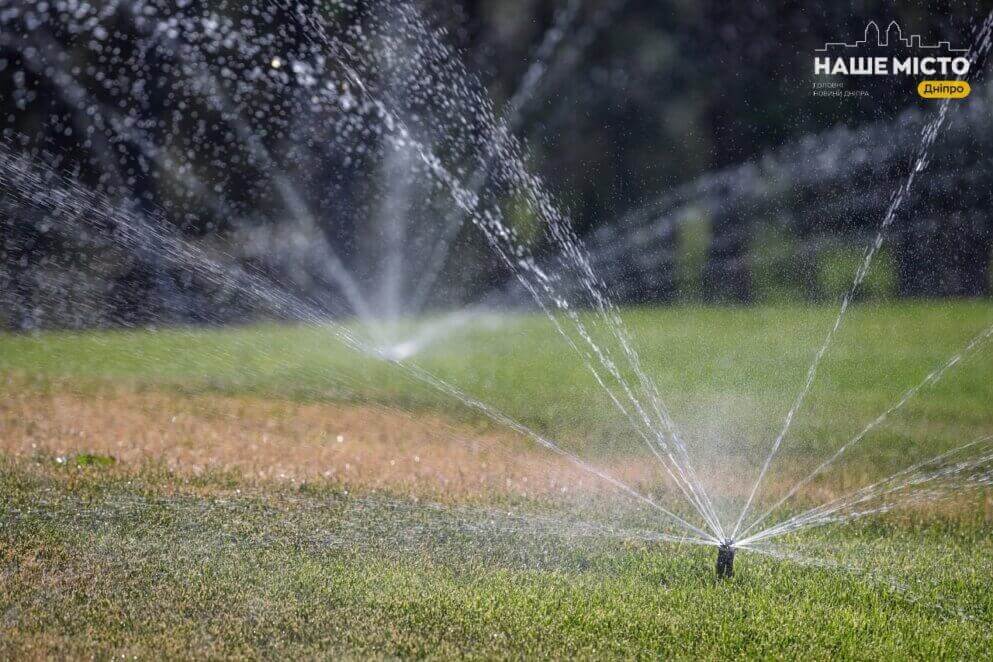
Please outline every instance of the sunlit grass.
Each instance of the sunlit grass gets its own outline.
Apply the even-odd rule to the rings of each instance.
[[[364,656],[687,657],[778,656],[801,657],[986,657],[989,649],[991,531],[962,524],[921,530],[905,524],[857,527],[824,537],[841,569],[821,569],[740,552],[735,580],[715,582],[712,550],[686,546],[576,537],[530,528],[500,530],[459,511],[431,510],[415,504],[404,510],[382,496],[356,497],[333,489],[309,491],[246,483],[222,476],[203,476],[194,480],[164,473],[123,473],[114,469],[7,463],[0,475],[3,624],[0,651],[4,657],[111,655],[166,656]]]
[[[0,337],[4,458],[0,470],[0,657],[77,656],[239,656],[718,657],[983,658],[990,648],[993,502],[987,493],[967,495],[952,508],[909,511],[809,532],[779,545],[792,561],[740,551],[733,582],[713,580],[713,549],[644,541],[636,535],[596,536],[565,522],[595,516],[620,530],[652,528],[651,517],[591,492],[573,508],[554,482],[536,450],[465,406],[411,380],[391,366],[344,349],[327,329],[270,325],[243,328],[63,333]],[[699,446],[726,492],[745,489],[835,312],[831,307],[637,310],[624,313],[641,355],[688,439]],[[993,320],[989,303],[919,303],[857,308],[839,336],[770,480],[775,490],[855,432]],[[540,317],[512,317],[463,327],[416,358],[418,365],[618,471],[638,448],[583,365]],[[993,353],[986,347],[921,395],[816,488],[842,490],[993,430]],[[471,454],[452,442],[453,430],[470,440]]]

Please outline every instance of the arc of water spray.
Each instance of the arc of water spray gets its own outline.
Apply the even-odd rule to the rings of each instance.
[[[603,294],[605,287],[602,280],[593,272],[591,264],[582,251],[578,238],[574,234],[571,228],[552,223],[553,232],[560,236],[560,242],[571,256],[575,265],[580,269],[581,277],[587,290],[594,298],[595,308],[622,348],[654,410],[656,420],[660,421],[683,460],[684,466],[680,468],[685,480],[702,515],[710,524],[720,539],[726,539],[723,527],[708,494],[696,474],[686,449],[656,386],[641,366],[639,355],[634,349],[631,339],[615,305]],[[615,378],[621,383],[636,406],[641,404],[627,389],[626,383],[614,369]],[[670,454],[670,458],[676,466],[681,466]],[[613,367],[612,361],[607,357],[607,365]],[[651,424],[646,421],[651,430]]]
[[[197,83],[208,91],[200,95],[211,103],[215,109],[231,118],[231,124],[239,138],[257,159],[269,164],[277,189],[285,206],[295,219],[306,222],[310,227],[315,225],[314,217],[297,189],[276,164],[268,150],[249,129],[239,109],[233,107],[216,78],[205,68],[192,71],[184,56],[177,60],[185,71],[193,73]],[[327,245],[327,259],[331,278],[339,286],[356,313],[362,317],[372,319],[372,313],[357,284],[348,272],[339,256]],[[115,109],[111,118],[116,132],[129,141],[135,144],[158,163],[162,161],[160,148],[144,136],[135,135],[136,127],[121,126],[121,122],[115,119],[117,114]],[[179,53],[178,39],[169,37],[161,22],[153,20],[153,24],[160,28],[152,34],[145,34],[152,43],[161,39],[169,42],[169,47],[173,53]],[[182,184],[195,191],[201,188],[197,182],[184,179]],[[72,82],[75,89],[79,89],[71,75],[66,72],[60,72],[64,82]],[[128,14],[134,19],[133,6],[123,5]],[[113,13],[122,4],[114,3],[107,11]],[[49,42],[45,47],[51,50],[55,45]],[[134,26],[140,29],[136,22],[132,21]]]
[[[835,513],[878,499],[911,487],[915,487],[981,467],[993,461],[993,454],[988,444],[993,439],[993,435],[987,435],[971,442],[922,461],[875,482],[796,515],[752,536],[743,537],[741,544],[747,545],[787,534],[808,527],[853,519],[891,510],[897,504],[887,504],[862,511],[856,511],[840,518],[831,518]],[[984,447],[986,452],[974,458],[948,463],[958,456],[977,447]],[[993,475],[988,475],[979,481],[986,485],[993,480]]]
[[[829,467],[850,449],[859,443],[873,430],[887,420],[889,416],[904,406],[922,390],[938,382],[946,373],[978,350],[993,337],[993,323],[975,336],[958,352],[953,355],[941,365],[928,373],[922,381],[906,390],[900,398],[891,406],[866,425],[860,432],[847,442],[841,445],[836,451],[790,489],[786,494],[751,523],[741,532],[743,536],[762,524],[773,512],[793,497],[796,493]]]
[[[193,72],[198,88],[207,88],[207,93],[200,92],[221,113],[233,118],[232,122],[238,136],[256,158],[271,165],[270,172],[279,172],[267,150],[248,129],[240,111],[232,107],[216,79],[207,71],[193,71],[181,55],[180,61],[185,71]],[[141,130],[123,120],[115,108],[104,108],[104,113],[96,115],[96,120],[102,127],[104,115],[108,116],[113,130],[124,139],[134,144],[153,161],[163,165],[168,165],[161,148],[145,136]],[[51,76],[58,90],[68,90],[72,98],[66,98],[68,105],[75,108],[90,96],[70,74],[59,68],[37,67],[39,75]],[[358,314],[369,314],[360,293],[335,254],[331,251],[332,279],[339,284]],[[285,176],[280,174],[277,178],[277,187],[287,208],[298,219],[305,218],[313,225],[312,215],[293,185]],[[121,166],[103,143],[103,134],[97,131],[95,138],[101,147],[101,155],[115,174]],[[44,32],[32,36],[42,47],[58,56],[66,56],[60,46],[51,39],[43,43]],[[152,45],[166,34],[161,22],[154,21],[151,23],[159,28],[148,36],[148,46]],[[185,176],[180,182],[192,192],[202,192],[203,188],[198,181]],[[23,49],[28,43],[21,40],[16,43],[11,35],[0,35],[2,42]],[[102,16],[111,16],[119,7],[120,3],[111,3],[102,12]],[[216,210],[229,214],[230,210],[217,208],[211,195],[206,199]],[[168,38],[172,52],[177,52],[179,48],[175,39]],[[34,58],[25,58],[26,65],[34,66]]]
[[[655,449],[657,443],[666,454],[676,470],[670,475],[711,528],[723,538],[723,531],[709,498],[689,464],[685,447],[674,430],[671,419],[665,411],[657,391],[642,369],[616,310],[603,295],[602,288],[584,259],[577,239],[560,223],[554,222],[557,211],[541,185],[533,176],[512,169],[508,175],[515,186],[526,196],[533,208],[549,221],[549,227],[565,254],[580,271],[587,290],[593,298],[594,308],[618,341],[639,378],[660,420],[683,458],[683,462],[675,458],[662,439],[654,433],[646,434],[636,422],[634,426],[665,467],[665,462]],[[612,361],[594,342],[576,313],[552,291],[549,277],[536,268],[531,258],[527,258],[513,239],[513,232],[489,211],[480,212],[478,196],[474,192],[464,189],[444,167],[435,155],[412,139],[403,121],[367,88],[358,72],[342,59],[341,63],[352,83],[387,121],[387,125],[398,132],[401,143],[416,145],[423,161],[452,193],[453,198],[485,233],[490,243],[520,279],[572,347],[577,347],[545,305],[519,269],[524,268],[532,274],[558,308],[564,312],[604,367],[620,385],[648,430],[654,429],[646,412]],[[505,127],[494,121],[492,125],[497,137],[493,143],[501,153],[514,144]],[[343,50],[351,60],[355,57],[348,45],[330,41],[320,24],[315,24],[316,31],[333,50]],[[623,414],[630,415],[588,360],[587,366]],[[511,259],[501,242],[508,242],[516,260]],[[511,161],[516,157],[510,150],[505,156]]]
[[[384,270],[380,285],[380,298],[384,302],[385,312],[388,318],[397,319],[401,314],[400,307],[404,258],[404,249],[407,239],[407,225],[400,220],[405,212],[403,208],[409,201],[411,194],[411,185],[402,172],[407,163],[408,154],[394,149],[386,158],[382,168],[383,176],[391,180],[398,179],[402,183],[392,188],[381,204],[379,214],[385,227],[383,232],[386,256],[384,263]]]
[[[723,530],[709,497],[695,473],[685,447],[655,385],[641,367],[638,355],[634,350],[625,326],[612,302],[606,297],[604,284],[594,273],[578,238],[567,223],[557,222],[561,214],[537,177],[523,170],[511,169],[509,176],[514,185],[529,199],[532,207],[544,216],[549,230],[571,263],[561,260],[562,266],[567,269],[578,269],[581,282],[594,301],[594,309],[620,346],[641,384],[643,393],[648,397],[656,417],[668,434],[683,460],[683,465],[668,453],[670,458],[691,493],[684,492],[719,536],[724,537]],[[576,315],[549,286],[550,279],[539,269],[529,262],[530,269],[546,289],[546,293],[571,320],[604,367],[620,385],[645,424],[651,438],[644,438],[651,448],[653,443],[661,444],[663,452],[668,452],[662,439],[656,436],[656,428],[649,419],[640,401],[631,391],[609,354],[596,345]],[[491,148],[491,159],[499,154],[508,162],[517,163],[513,148],[514,144],[508,125],[495,123],[494,130],[497,136]],[[624,3],[620,0],[609,6],[597,19],[601,22]],[[590,31],[590,40],[596,31]],[[683,490],[682,482],[676,481]]]
[[[191,51],[181,49],[178,38],[170,37],[162,22],[152,18],[151,23],[157,27],[153,34],[145,34],[150,41],[166,41],[171,52],[181,55],[178,60],[181,67],[194,76],[194,82],[207,91],[200,95],[224,116],[228,116],[238,138],[251,152],[254,157],[267,164],[283,204],[296,221],[303,222],[309,227],[316,227],[315,217],[296,186],[277,164],[267,148],[249,128],[240,109],[231,103],[224,89],[200,59],[196,63],[199,67],[193,70],[182,53],[189,55]],[[325,240],[325,256],[330,277],[338,286],[355,313],[367,321],[375,318],[374,314],[360,288],[333,247]],[[132,19],[132,23],[137,29],[141,29],[135,20],[134,7],[124,3],[124,8]],[[379,341],[385,343],[388,339],[379,336]],[[145,15],[142,20],[150,20]]]
[[[599,7],[577,36],[562,48],[558,48],[569,28],[575,21],[583,3],[579,0],[572,0],[556,13],[553,23],[536,50],[530,65],[503,110],[503,119],[510,135],[516,135],[520,130],[527,106],[534,101],[538,92],[549,84],[549,79],[574,65],[584,51],[589,47],[615,14],[626,4],[627,0],[610,0]],[[455,209],[454,219],[450,219],[429,263],[429,270],[411,299],[421,306],[441,271],[442,260],[464,219],[463,211]],[[467,188],[478,194],[488,177],[490,166],[488,161],[475,169],[468,181]]]
[[[921,142],[909,173],[899,188],[895,191],[890,204],[881,222],[875,238],[867,249],[862,261],[856,271],[853,283],[843,298],[838,315],[808,369],[806,379],[789,410],[779,433],[774,441],[745,504],[735,524],[732,537],[737,536],[771,464],[812,386],[822,360],[844,320],[851,303],[869,271],[875,256],[883,244],[886,234],[905,198],[909,197],[917,176],[927,165],[930,150],[945,122],[950,100],[943,99],[935,117],[923,128]],[[973,66],[990,48],[990,36],[993,29],[993,12],[990,12],[978,31],[967,57]]]
[[[692,468],[685,446],[682,442],[655,386],[641,367],[639,358],[633,348],[625,326],[612,302],[604,294],[604,283],[594,274],[578,238],[567,224],[556,221],[561,215],[537,178],[526,171],[511,170],[510,179],[529,200],[532,207],[545,217],[548,229],[559,244],[563,254],[571,260],[571,264],[561,259],[562,267],[578,269],[580,281],[593,300],[593,308],[618,342],[641,384],[642,389],[653,407],[656,416],[683,457],[685,468],[673,459],[694,495],[693,499],[704,518],[713,521],[714,530],[723,536],[722,528],[707,494]],[[641,403],[630,391],[625,380],[620,375],[608,354],[603,352],[587,336],[573,310],[560,306],[566,312],[597,354],[604,366],[625,390],[637,411],[644,417]],[[513,141],[502,138],[509,133],[507,127],[497,125],[496,130],[498,137],[493,153],[499,154],[512,147]],[[547,281],[543,273],[532,265],[533,270],[542,281]],[[654,432],[654,426],[645,418],[649,430]],[[508,160],[514,161],[514,153],[510,151]],[[559,302],[559,297],[550,294],[553,301]]]
[[[556,13],[552,26],[546,33],[535,53],[532,63],[527,69],[503,111],[504,119],[512,134],[519,130],[524,108],[537,90],[549,68],[544,61],[552,55],[576,16],[581,5],[581,0],[570,0],[568,4]],[[415,308],[423,304],[441,273],[445,257],[465,219],[464,211],[457,207],[446,219],[441,235],[427,263],[429,269],[422,277],[412,296]],[[489,174],[489,163],[476,166],[469,178],[467,188],[477,194],[485,184]]]
[[[239,111],[232,108],[223,89],[208,71],[195,71],[196,79],[209,91],[204,96],[221,112],[233,117],[233,125],[238,136],[257,159],[270,164],[279,193],[286,207],[296,219],[305,221],[310,227],[316,225],[313,216],[296,187],[275,164],[267,149],[248,128]],[[540,84],[544,68],[541,64],[561,41],[569,24],[574,20],[580,5],[579,0],[573,0],[567,8],[557,14],[555,24],[546,34],[535,62],[528,70],[512,101],[509,122],[516,126],[519,122],[521,109]],[[338,285],[356,313],[362,318],[371,321],[374,315],[360,288],[332,247],[325,241],[329,272],[332,279]],[[420,279],[419,290],[412,299],[411,307],[418,308],[440,272],[442,258],[437,256],[429,264],[430,272]],[[446,251],[462,219],[458,218],[456,223],[449,223],[438,245],[442,251]],[[474,190],[483,184],[486,174],[485,169],[479,169],[476,174],[479,181],[474,181]],[[158,39],[168,31],[159,29],[149,38]],[[173,51],[177,50],[176,39],[166,36]],[[380,335],[379,340],[384,346],[390,344],[389,339]],[[183,65],[189,72],[189,66]]]
[[[356,88],[364,93],[370,103],[389,120],[389,124],[398,132],[403,143],[416,145],[423,161],[450,190],[454,199],[484,232],[493,247],[518,276],[548,315],[557,329],[574,349],[578,349],[571,337],[564,331],[556,318],[545,307],[543,302],[532,286],[514,267],[522,263],[512,260],[499,240],[507,240],[513,233],[488,211],[480,212],[478,196],[462,187],[451,173],[447,171],[434,154],[412,139],[401,118],[387,108],[384,103],[368,90],[358,72],[343,62],[342,64]],[[669,457],[675,469],[674,474],[656,449],[652,440],[635,422],[635,427],[673,479],[707,523],[722,538],[720,523],[709,504],[709,498],[701,495],[702,487],[692,474],[688,475],[684,466],[669,453]],[[611,361],[601,353],[574,312],[550,294],[565,311],[587,343],[599,357],[601,362],[622,387],[650,430],[651,425],[644,410]],[[591,363],[587,362],[587,366],[621,412],[628,416],[632,416],[605,383]],[[548,284],[547,278],[539,271],[534,272],[544,287]],[[474,215],[481,214],[493,227],[479,221]],[[632,351],[629,344],[621,339],[627,351]],[[566,246],[566,250],[577,250],[574,245]],[[337,46],[347,51],[347,45]],[[604,301],[601,295],[598,299],[602,305]],[[515,245],[515,254],[521,249]],[[523,260],[533,269],[533,264]],[[333,47],[337,45],[325,40]],[[581,357],[587,355],[580,350]],[[601,312],[606,309],[601,305]]]

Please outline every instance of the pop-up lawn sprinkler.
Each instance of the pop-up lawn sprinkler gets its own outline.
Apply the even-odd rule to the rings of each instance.
[[[731,540],[726,540],[718,546],[718,550],[716,564],[716,574],[719,579],[728,579],[733,577],[733,567],[735,552],[735,548]]]

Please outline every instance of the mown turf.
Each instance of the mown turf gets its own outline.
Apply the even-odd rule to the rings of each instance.
[[[439,410],[455,417],[486,421],[477,411],[406,376],[394,367],[346,349],[329,329],[268,327],[228,330],[204,329],[0,336],[0,371],[37,377],[42,385],[54,375],[70,375],[81,389],[89,378],[176,388],[185,392],[220,391],[305,400],[375,401],[402,408]],[[804,381],[809,363],[836,315],[834,306],[814,307],[632,309],[624,315],[647,372],[654,378],[684,436],[705,454],[726,454],[753,471],[778,432],[789,405]],[[856,305],[835,338],[782,452],[785,467],[806,467],[825,450],[843,444],[993,322],[993,307],[987,302]],[[413,360],[471,395],[587,454],[629,452],[642,446],[583,364],[544,318],[504,316],[460,327]],[[987,345],[900,409],[851,455],[856,466],[900,467],[908,445],[930,455],[993,432],[993,353]],[[617,353],[616,343],[601,344]]]
[[[599,536],[536,519],[501,519],[500,509],[544,506],[494,501],[493,512],[417,503],[400,494],[358,493],[338,479],[298,487],[215,474],[197,477],[103,461],[62,462],[43,454],[2,460],[0,482],[0,657],[65,656],[373,656],[582,657],[989,658],[993,605],[993,529],[979,493],[953,519],[910,512],[812,532],[781,547],[795,557],[787,562],[742,551],[733,582],[713,581],[713,549]],[[344,351],[324,329],[267,327],[232,329],[50,334],[0,337],[0,371],[10,377],[4,388],[85,390],[103,382],[197,393],[209,391],[306,400],[369,400],[478,420],[478,413],[396,374],[395,369]],[[642,356],[689,440],[725,449],[729,458],[760,460],[833,317],[828,308],[689,309],[627,311],[626,316]],[[993,308],[986,302],[900,305],[856,309],[838,337],[776,470],[794,472],[845,440],[993,321]],[[465,328],[416,359],[424,367],[543,431],[571,441],[592,456],[621,452],[624,430],[585,369],[541,318],[510,318],[502,326]],[[851,458],[834,480],[856,487],[865,476],[993,432],[993,353],[985,347],[912,402]]]
[[[404,509],[379,496],[354,497],[335,490],[301,493],[203,478],[192,484],[164,473],[126,474],[107,468],[57,468],[42,461],[5,465],[0,481],[5,498],[0,511],[0,559],[2,578],[0,656],[267,656],[444,656],[592,658],[769,656],[795,658],[983,658],[990,652],[990,529],[960,526],[921,531],[896,523],[851,529],[849,570],[810,568],[742,553],[733,582],[719,583],[712,578],[713,550],[569,536],[553,531],[490,527],[466,511],[428,510],[422,504]]]

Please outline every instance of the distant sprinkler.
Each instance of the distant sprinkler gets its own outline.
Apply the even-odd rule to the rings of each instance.
[[[735,548],[732,541],[729,538],[719,545],[718,550],[716,564],[716,574],[719,579],[728,579],[733,577],[733,568],[735,552]]]

